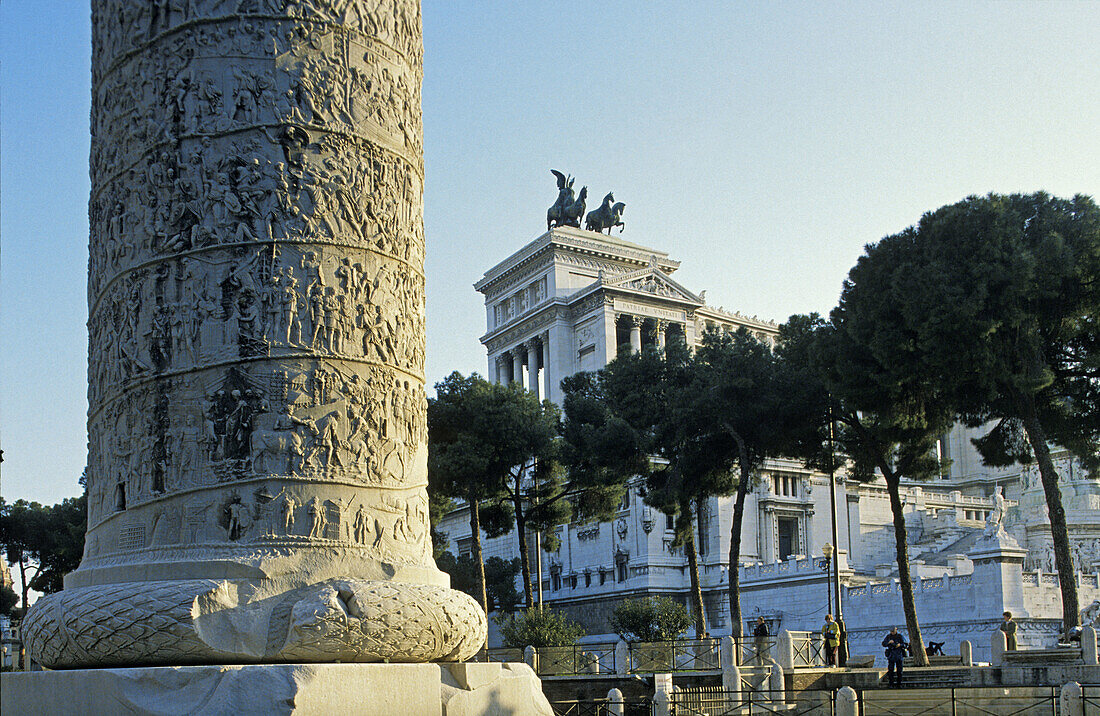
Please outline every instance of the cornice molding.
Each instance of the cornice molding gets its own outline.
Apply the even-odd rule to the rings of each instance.
[[[548,231],[486,272],[483,277],[474,284],[474,288],[488,297],[497,295],[503,289],[496,286],[504,284],[522,268],[541,255],[544,250],[551,246],[565,254],[572,253],[600,257],[621,264],[641,267],[654,263],[666,273],[670,274],[679,267],[680,262],[670,259],[667,253],[597,233],[569,227],[559,227]]]
[[[553,299],[550,303],[532,313],[522,316],[518,321],[484,335],[480,340],[486,347],[489,355],[512,348],[531,339],[540,338],[546,327],[558,320],[570,321],[571,317],[569,309],[561,299]]]

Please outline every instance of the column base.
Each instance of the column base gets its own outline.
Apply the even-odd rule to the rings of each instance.
[[[385,581],[338,579],[285,590],[263,580],[194,580],[134,582],[80,587],[45,596],[33,606],[23,624],[23,637],[33,659],[47,668],[65,668],[299,662],[408,662],[461,661],[472,657],[486,641],[487,624],[484,612],[470,596],[443,586]]]
[[[6,714],[57,714],[78,713],[88,716],[127,714],[233,714],[237,716],[294,714],[356,716],[463,716],[477,714],[526,714],[551,716],[552,712],[535,674],[525,664],[275,664],[129,668],[7,673],[0,675],[0,711]]]

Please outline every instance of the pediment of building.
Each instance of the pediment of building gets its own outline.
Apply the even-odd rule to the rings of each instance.
[[[701,297],[687,289],[654,265],[650,265],[646,268],[626,273],[610,276],[604,275],[602,279],[602,285],[607,288],[615,288],[638,292],[702,305],[704,303]]]

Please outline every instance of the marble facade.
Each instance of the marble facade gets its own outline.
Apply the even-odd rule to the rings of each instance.
[[[744,326],[764,339],[776,333],[776,324],[707,306],[703,296],[693,293],[670,277],[680,265],[665,253],[610,236],[571,227],[558,227],[549,231],[485,273],[474,288],[485,295],[488,331],[480,338],[488,353],[488,378],[497,382],[519,381],[542,397],[561,403],[560,380],[576,372],[597,369],[614,358],[621,346],[637,349],[650,344],[662,345],[674,334],[694,344],[708,324],[731,330]]]
[[[777,324],[706,305],[705,293],[695,293],[671,278],[680,264],[664,252],[578,228],[554,228],[488,270],[474,287],[485,296],[487,332],[480,338],[487,350],[489,380],[517,382],[559,404],[561,379],[578,371],[599,369],[621,351],[662,344],[674,335],[694,346],[709,326],[732,331],[744,326],[765,341],[776,335]],[[980,657],[989,640],[973,638],[1006,608],[1020,615],[1022,644],[1050,643],[1060,612],[1043,497],[1034,468],[993,469],[982,466],[969,440],[976,432],[959,425],[940,440],[940,450],[952,464],[937,481],[903,485],[913,576],[921,581],[917,603],[927,638],[952,642],[971,637]],[[769,460],[746,502],[741,549],[742,612],[748,622],[763,614],[774,628],[816,631],[828,606],[821,547],[832,539],[828,477],[788,460]],[[621,598],[660,594],[686,600],[689,586],[685,556],[674,548],[666,516],[643,503],[637,485],[632,485],[612,522],[559,525],[560,550],[542,555],[542,599],[582,622],[594,639],[606,638],[611,609]],[[902,619],[897,593],[893,527],[885,485],[851,483],[838,473],[836,484],[838,546],[845,616],[861,649]],[[1100,482],[1090,478],[1064,453],[1056,454],[1077,562],[1083,609],[1100,599],[1095,574],[1100,564]],[[697,527],[701,580],[712,634],[728,633],[728,555],[733,497],[708,499]],[[1023,549],[1020,557],[976,569],[971,556],[995,507],[993,493],[1001,486],[1008,509],[1004,527]],[[461,508],[440,524],[456,554],[469,550],[468,519]],[[484,556],[510,559],[519,552],[515,533],[483,540]],[[981,617],[959,620],[977,595],[988,601]],[[991,589],[1006,580],[1019,586],[1014,590]]]

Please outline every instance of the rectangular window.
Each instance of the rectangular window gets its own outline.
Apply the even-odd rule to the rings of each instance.
[[[466,556],[468,557],[472,555],[472,538],[466,537],[468,538],[461,538],[456,541],[456,545],[458,552],[458,556]]]
[[[617,582],[623,582],[627,581],[628,575],[628,566],[626,561],[622,560],[617,563]]]
[[[591,585],[591,573],[586,571],[584,574],[585,580],[585,587],[590,587]]]
[[[798,545],[798,523],[797,518],[785,518],[781,517],[777,518],[778,536],[778,560],[785,560],[790,556],[797,553]]]
[[[561,578],[560,571],[555,570],[551,572],[551,587],[553,591],[561,591]]]
[[[780,475],[772,477],[773,485],[773,493],[777,496],[792,497],[796,497],[798,484],[797,478],[793,476]]]
[[[618,509],[621,511],[629,510],[630,506],[630,493],[629,489],[625,489],[623,493]]]
[[[666,515],[666,530],[671,531],[675,529],[675,520],[673,515]]]

